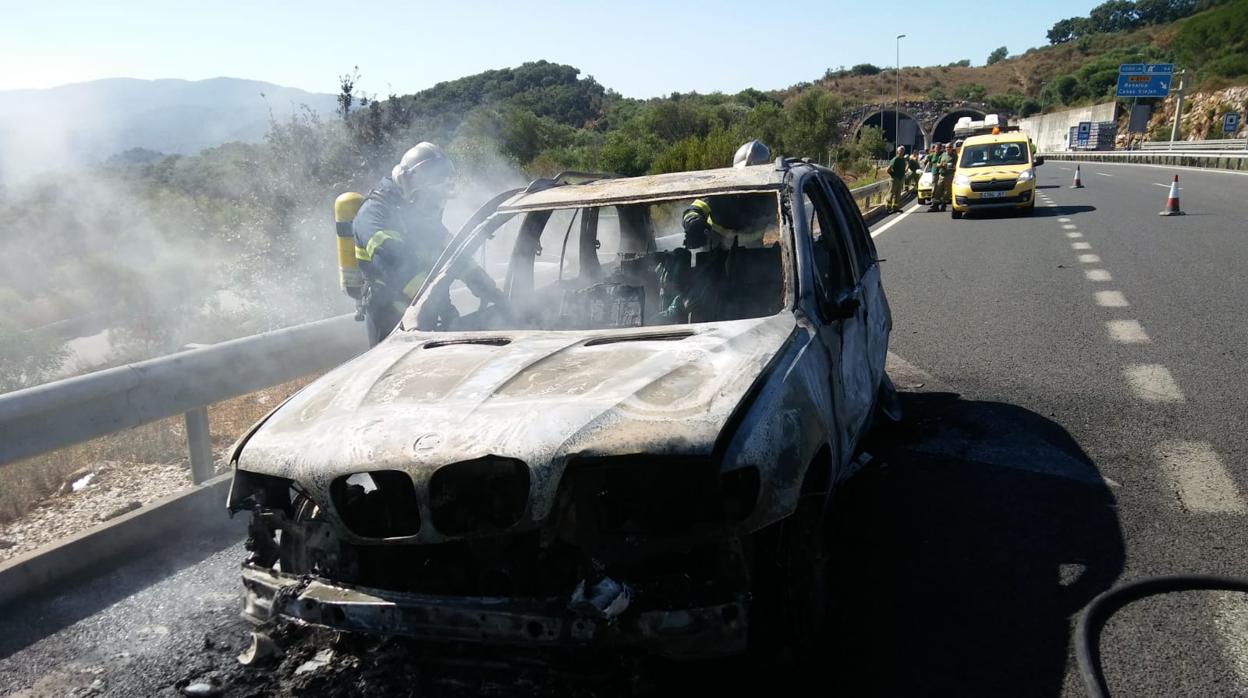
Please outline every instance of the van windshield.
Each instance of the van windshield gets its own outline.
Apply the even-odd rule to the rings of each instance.
[[[404,316],[403,328],[431,331],[512,330],[580,330],[637,327],[745,319],[775,314],[785,307],[785,268],[777,193],[746,192],[703,197],[713,211],[713,227],[697,247],[689,247],[681,222],[693,199],[496,213],[479,228],[457,253],[449,257]],[[492,302],[482,302],[469,290],[469,284],[481,285],[480,274],[488,275],[502,295]]]
[[[963,168],[970,168],[990,166],[1028,164],[1029,148],[1025,142],[1003,142],[1001,143],[988,143],[972,145],[964,145],[958,167]]]

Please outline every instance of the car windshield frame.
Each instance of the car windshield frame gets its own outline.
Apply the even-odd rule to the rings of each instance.
[[[973,169],[987,167],[1029,165],[1031,161],[1029,144],[1024,141],[995,141],[991,142],[972,144],[964,144],[959,159],[958,168]],[[1012,145],[1019,146],[1022,159],[1017,161],[1013,160],[996,160],[990,159],[993,149]],[[971,155],[985,152],[990,156],[981,161],[970,161]]]
[[[654,324],[647,322],[640,326],[613,328],[553,328],[541,327],[473,328],[440,327],[431,324],[425,310],[449,293],[450,285],[462,280],[466,265],[473,264],[481,249],[506,225],[519,217],[522,229],[534,214],[553,216],[566,211],[602,210],[625,206],[671,203],[702,198],[741,195],[774,197],[777,235],[774,245],[779,245],[782,294],[777,310],[752,317],[769,317],[796,308],[796,268],[791,215],[785,208],[784,192],[780,187],[752,185],[690,192],[680,195],[666,192],[651,194],[639,193],[625,200],[612,197],[595,197],[571,199],[553,205],[537,207],[516,206],[513,200],[499,204],[475,228],[462,230],[450,244],[429,274],[426,282],[406,310],[398,329],[402,331],[465,334],[512,332],[582,332],[616,329],[628,331],[693,325],[721,321],[725,319]],[[508,278],[516,251],[514,242],[508,250]],[[651,231],[650,244],[668,237]],[[545,228],[551,219],[538,232],[539,241],[545,234]]]

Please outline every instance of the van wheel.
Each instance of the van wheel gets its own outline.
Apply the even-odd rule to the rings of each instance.
[[[963,218],[964,213],[952,208],[951,213],[951,218],[955,220]]]

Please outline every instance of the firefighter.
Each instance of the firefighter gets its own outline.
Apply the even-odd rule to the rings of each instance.
[[[682,224],[684,232],[683,246],[664,259],[656,270],[661,285],[664,308],[660,313],[660,322],[685,322],[690,316],[712,312],[717,286],[724,281],[713,272],[695,272],[691,267],[694,250],[704,249],[710,253],[721,252],[744,243],[760,244],[767,227],[775,224],[775,202],[770,197],[754,195],[724,195],[696,199],[683,211]],[[733,167],[740,168],[771,162],[771,150],[759,140],[751,140],[740,147],[734,155]],[[707,263],[707,269],[718,269],[723,266]]]
[[[898,146],[895,152],[895,157],[890,160],[887,169],[891,182],[890,192],[887,203],[888,213],[900,212],[900,202],[909,166],[904,146]]]
[[[917,155],[912,151],[909,155],[907,165],[908,163],[909,172],[907,176],[907,186],[912,189],[917,190],[918,182],[923,167]]]
[[[407,151],[388,177],[384,177],[359,208],[352,225],[356,261],[365,281],[363,306],[370,346],[374,346],[392,332],[451,237],[441,220],[455,171],[451,162],[436,145],[423,141]],[[484,270],[476,268],[464,276],[465,285],[484,303],[502,303],[502,294]]]

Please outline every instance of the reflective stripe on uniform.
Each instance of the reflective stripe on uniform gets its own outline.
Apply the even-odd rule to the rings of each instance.
[[[395,231],[380,230],[373,234],[367,243],[367,247],[361,247],[357,245],[355,248],[355,255],[357,260],[371,262],[376,250],[385,242],[392,239],[397,240],[401,239]]]
[[[411,278],[403,288],[403,292],[406,297],[410,299],[414,297],[419,290],[426,277],[426,274],[420,273]]]

